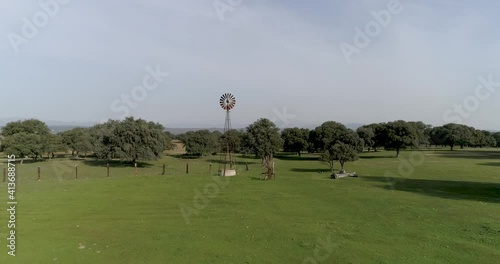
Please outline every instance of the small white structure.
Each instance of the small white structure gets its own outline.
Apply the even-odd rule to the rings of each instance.
[[[219,173],[220,176],[226,176],[224,177],[232,176],[236,176],[236,170],[232,169],[228,169],[224,170],[220,170]]]

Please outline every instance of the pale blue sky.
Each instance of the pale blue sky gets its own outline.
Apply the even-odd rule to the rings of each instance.
[[[223,126],[224,114],[217,102],[222,93],[229,92],[237,96],[237,105],[232,114],[234,124],[246,125],[261,117],[273,118],[279,126],[318,125],[324,121],[333,120],[345,123],[367,123],[397,120],[420,120],[437,126],[459,116],[453,109],[453,104],[463,104],[466,97],[473,96],[481,75],[500,83],[500,3],[496,1],[433,1],[401,0],[402,12],[392,16],[391,20],[361,53],[352,55],[352,63],[347,62],[340,48],[342,42],[354,45],[355,27],[363,28],[373,19],[371,12],[386,9],[390,0],[320,1],[254,1],[244,0],[231,11],[224,13],[224,21],[219,18],[211,0],[73,1],[59,5],[60,9],[34,37],[19,45],[17,54],[9,39],[9,32],[22,36],[23,16],[32,21],[33,15],[44,11],[38,1],[3,0],[0,12],[0,90],[1,105],[0,118],[38,118],[44,120],[95,122],[110,118],[119,119],[125,112],[112,110],[113,103],[142,83],[148,66],[170,72],[170,76],[163,81],[158,88],[147,92],[146,98],[134,108],[128,107],[130,115],[160,122],[167,126]],[[480,128],[500,130],[500,86],[485,99],[479,101],[478,107],[459,118],[463,123]],[[280,119],[275,112],[284,110],[292,116],[287,120]],[[126,105],[118,101],[114,108]]]

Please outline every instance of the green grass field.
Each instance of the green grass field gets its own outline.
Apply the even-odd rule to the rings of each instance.
[[[331,180],[326,166],[313,155],[283,155],[276,158],[276,180],[260,181],[260,160],[240,156],[238,162],[249,162],[249,171],[239,164],[239,176],[224,178],[208,174],[209,162],[213,163],[212,174],[216,173],[218,156],[188,161],[169,156],[157,162],[141,163],[136,176],[133,168],[114,163],[107,179],[105,163],[89,160],[56,160],[17,165],[17,239],[16,258],[7,254],[7,210],[1,210],[0,236],[4,244],[0,254],[0,263],[369,263],[500,263],[500,151],[478,149],[450,151],[443,150],[403,151],[401,159],[394,158],[394,152],[363,153],[359,161],[347,164],[347,171],[356,171],[361,177]],[[7,208],[7,184],[0,183],[2,207]],[[41,180],[36,182],[37,166],[41,166]],[[167,164],[167,175],[161,175],[163,162]],[[75,179],[74,164],[78,164],[79,177]],[[186,175],[186,162],[189,162],[190,173]],[[208,196],[199,195],[207,190]]]

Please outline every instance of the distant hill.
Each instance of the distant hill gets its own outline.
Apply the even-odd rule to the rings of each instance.
[[[84,126],[66,125],[49,125],[49,129],[53,132],[51,133],[57,133],[66,131],[70,130],[74,128],[82,128],[91,127],[89,126]]]
[[[54,133],[64,132],[65,131],[70,130],[74,128],[81,127],[85,128],[86,127],[90,127],[94,124],[88,123],[71,122],[49,121],[44,121],[48,126],[50,130]],[[0,129],[8,123],[17,121],[22,120],[26,120],[26,118],[2,118],[4,119],[0,119]]]
[[[350,129],[355,130],[360,127],[366,124],[356,123],[348,123],[343,125],[347,126],[346,127]],[[314,125],[310,125],[300,126],[298,127],[303,127],[312,130],[321,125],[322,124],[318,124]]]
[[[25,119],[17,118],[3,118],[1,119],[0,120],[0,127],[2,127],[6,125],[7,123],[16,121],[20,120],[24,120]]]
[[[348,123],[350,124],[345,124],[346,127],[354,130],[358,129],[360,127],[365,125],[366,124],[354,123]]]
[[[178,123],[174,124],[170,124],[171,128],[167,123],[166,130],[175,135],[181,134],[190,131],[194,131],[203,129],[207,129],[210,131],[218,131],[223,132],[223,124],[221,124],[221,127],[215,127],[214,124],[201,124],[195,125],[198,127],[190,127],[190,124],[181,124]],[[88,127],[92,127],[96,123],[86,122],[75,122],[53,121],[46,121],[42,120],[48,125],[50,130],[55,133],[63,132],[75,128],[80,127],[84,128]],[[0,118],[0,129],[8,123],[20,120],[26,120],[26,118]],[[296,125],[296,126],[305,128],[309,129],[313,129],[322,124],[310,123],[305,122],[300,125]],[[343,125],[349,128],[354,130],[366,124],[356,123],[348,123]],[[247,125],[233,123],[233,129],[244,129]],[[493,133],[500,132],[498,129],[495,130],[485,129]],[[284,127],[279,127],[282,129]]]
[[[223,129],[219,128],[166,128],[167,131],[175,135],[177,135],[185,133],[190,131],[194,131],[206,129],[212,132],[214,131],[218,131],[222,133],[223,131]]]
[[[199,130],[206,129],[210,131],[216,131],[223,132],[223,128],[188,128],[168,128],[167,126],[166,130],[175,135],[181,134],[190,131],[195,131]],[[355,130],[360,127],[364,125],[365,124],[354,123],[353,123],[346,124],[346,127]],[[314,129],[318,126],[314,126],[308,125],[310,126],[298,126],[300,127],[304,127],[310,129]],[[235,129],[245,129],[242,127],[238,127],[236,128],[232,128]]]

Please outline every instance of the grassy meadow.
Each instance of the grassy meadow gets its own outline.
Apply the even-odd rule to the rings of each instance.
[[[249,156],[238,156],[238,176],[224,178],[216,176],[218,156],[186,160],[173,154],[155,162],[140,163],[136,173],[135,168],[112,161],[109,179],[106,172],[106,163],[89,158],[85,160],[73,160],[61,158],[34,163],[27,161],[17,167],[17,244],[16,257],[7,256],[7,210],[0,210],[0,236],[3,241],[0,263],[289,263],[499,263],[500,257],[500,150],[469,149],[452,151],[428,149],[402,152],[401,158],[395,158],[395,152],[363,153],[359,161],[346,164],[346,170],[358,172],[359,178],[330,179],[327,165],[318,161],[318,155],[305,154],[301,156],[282,154],[276,157],[276,180],[260,181],[260,160]],[[7,185],[3,181],[0,185],[2,205],[7,208]],[[36,182],[38,166],[41,171],[41,180]],[[166,164],[166,175],[162,175],[162,164]],[[75,179],[75,165],[78,165],[78,179]],[[0,168],[6,167],[6,163],[0,163]],[[189,174],[185,173],[189,162]]]

